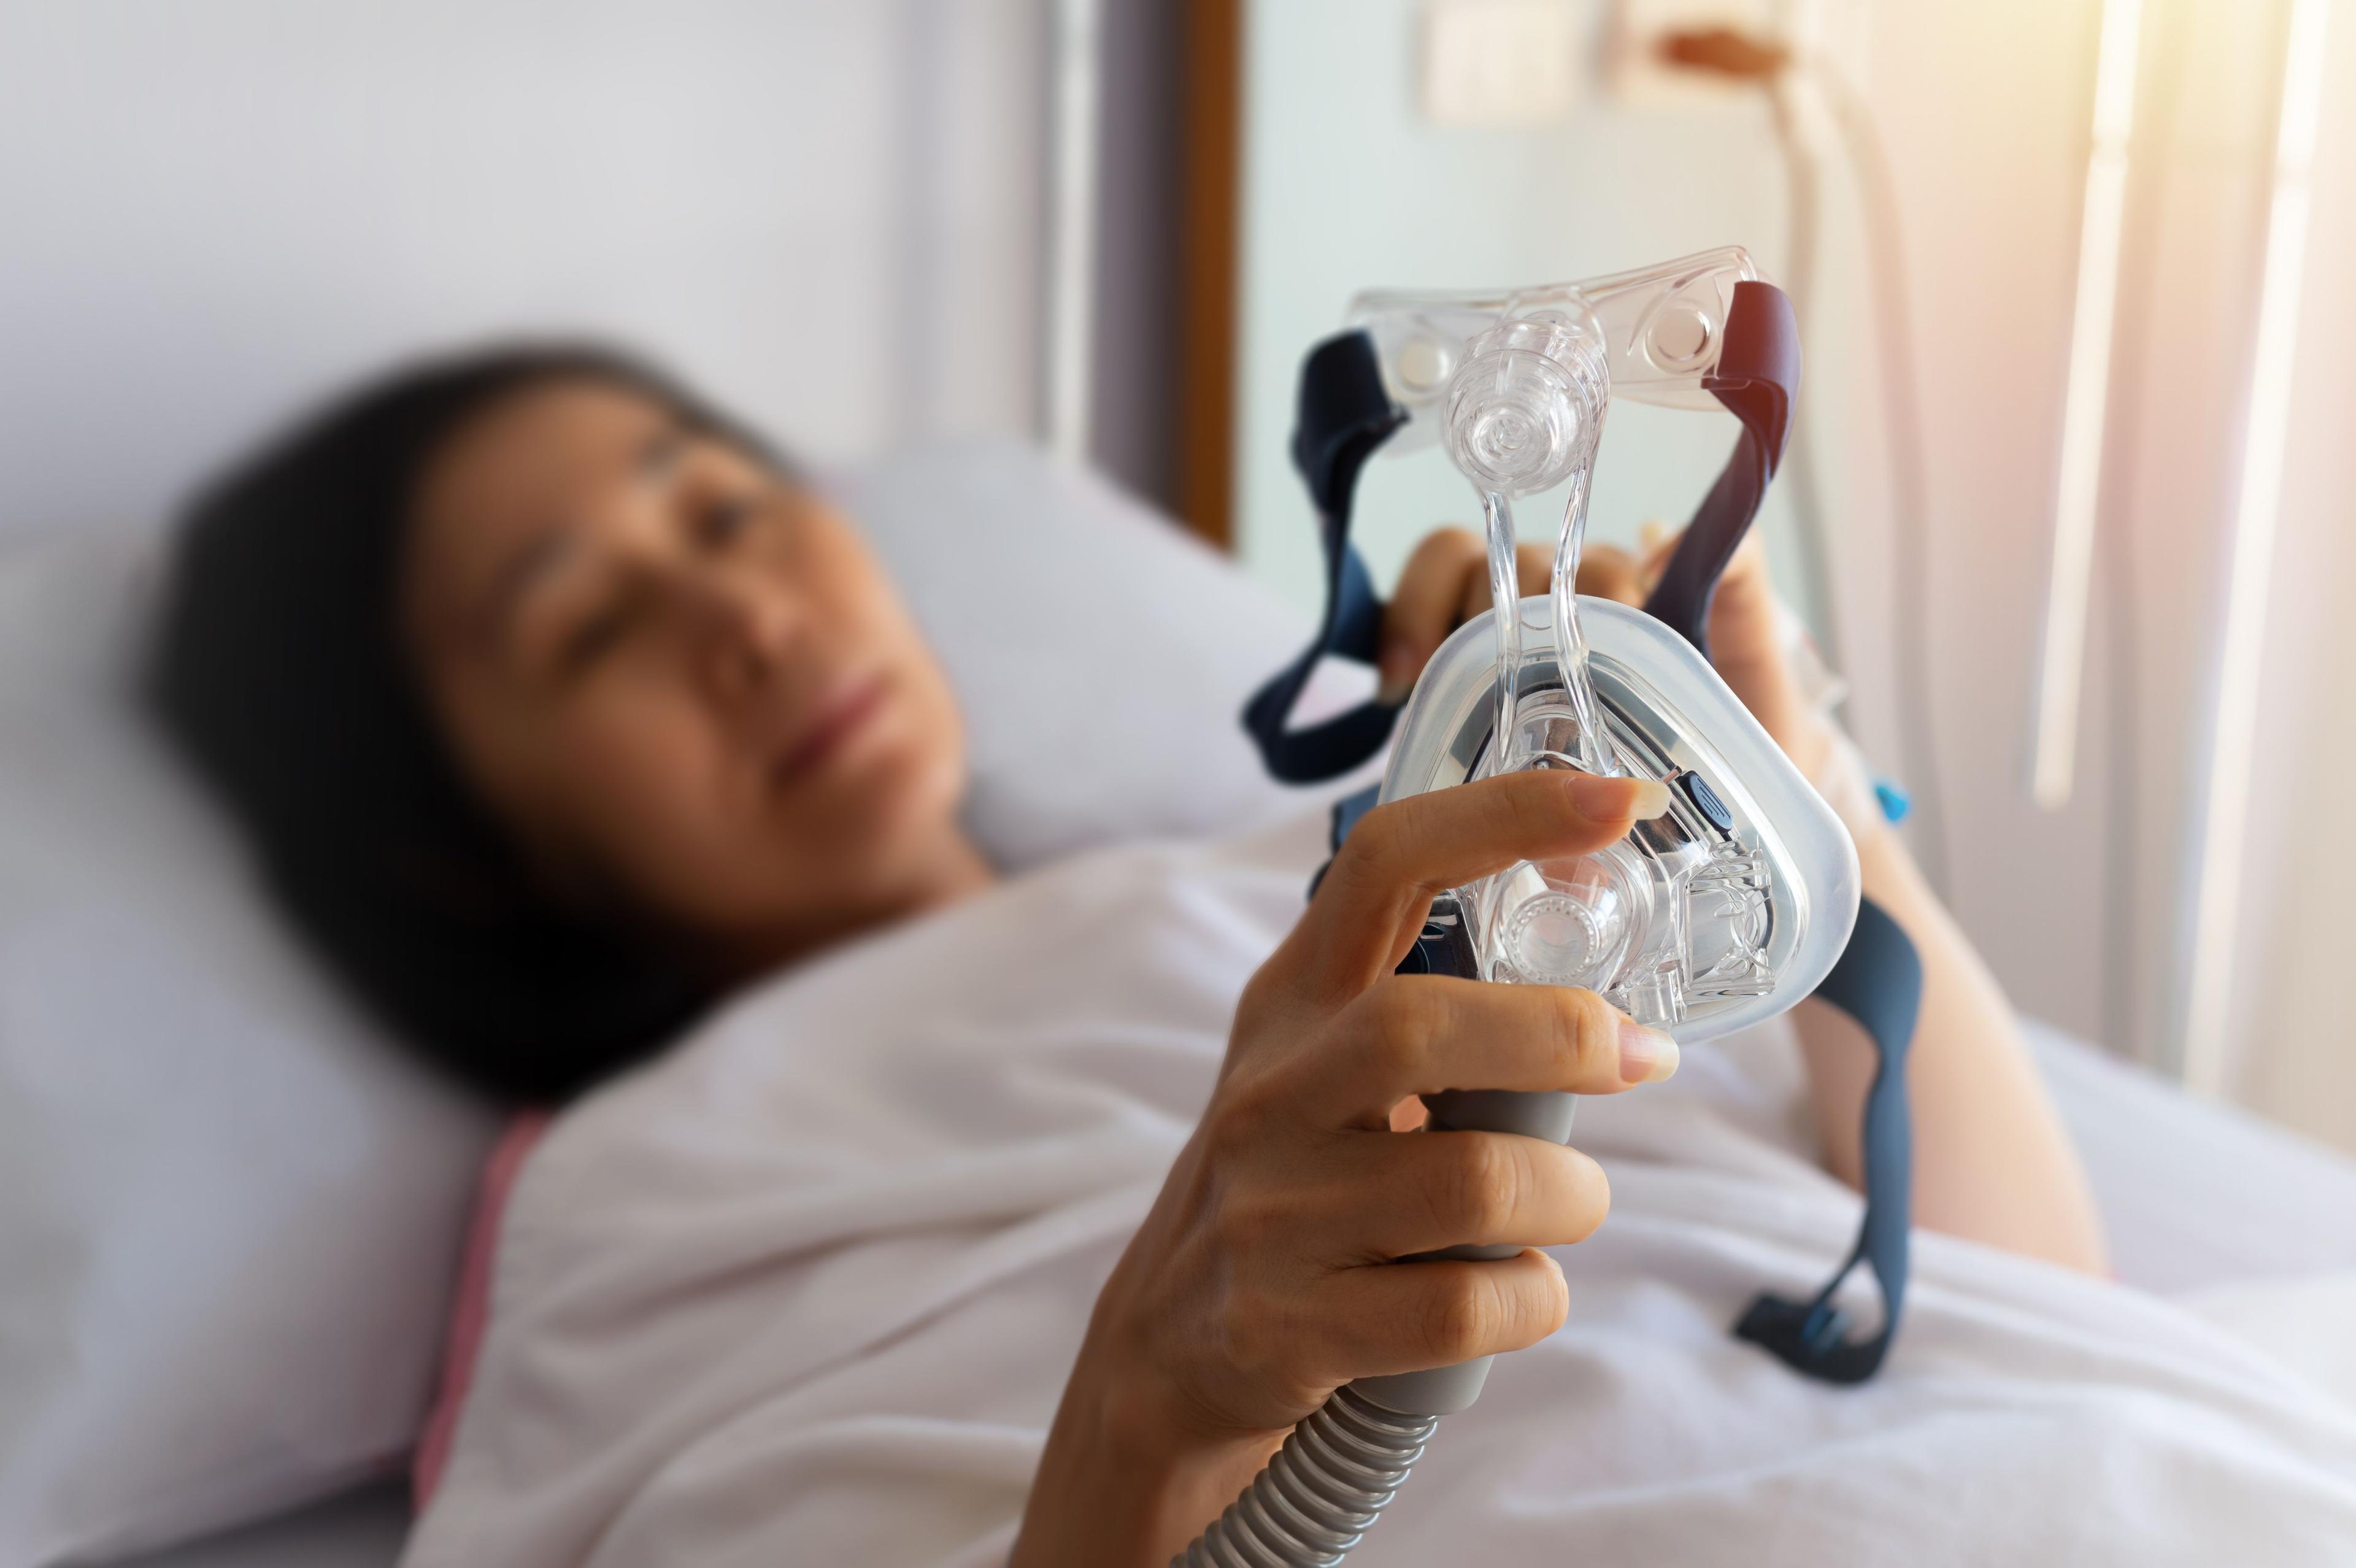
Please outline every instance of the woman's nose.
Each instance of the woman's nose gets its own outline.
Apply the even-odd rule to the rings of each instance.
[[[697,574],[695,581],[683,586],[691,628],[691,650],[700,678],[718,698],[732,699],[766,689],[778,677],[800,632],[802,618],[794,595],[781,585],[760,581],[744,573],[714,571]]]

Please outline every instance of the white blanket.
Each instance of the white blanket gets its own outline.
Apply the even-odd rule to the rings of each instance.
[[[566,1114],[534,1154],[512,1198],[498,1255],[492,1323],[443,1486],[405,1559],[414,1568],[989,1564],[1002,1556],[1094,1295],[1206,1097],[1240,984],[1297,914],[1323,825],[1229,846],[1122,848],[1068,862],[836,955],[744,998],[666,1059]],[[1756,1290],[1810,1290],[1854,1237],[1857,1200],[1807,1161],[1788,1040],[1758,1038],[1690,1051],[1676,1081],[1580,1107],[1580,1140],[1611,1173],[1614,1210],[1596,1237],[1561,1253],[1573,1295],[1567,1329],[1498,1365],[1479,1404],[1444,1422],[1424,1461],[1352,1563],[1837,1564],[2346,1563],[2356,1560],[2356,1413],[2214,1326],[2150,1296],[1936,1236],[1918,1236],[1905,1332],[1879,1379],[1857,1390],[1804,1381],[1725,1330]]]

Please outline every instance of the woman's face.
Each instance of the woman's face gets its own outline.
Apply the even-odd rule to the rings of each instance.
[[[445,443],[425,474],[404,560],[401,616],[426,694],[464,774],[568,893],[689,932],[733,963],[773,961],[916,902],[957,837],[953,814],[963,785],[962,727],[946,680],[880,568],[846,521],[826,503],[720,439],[690,432],[651,398],[587,379],[550,382],[499,400]]]

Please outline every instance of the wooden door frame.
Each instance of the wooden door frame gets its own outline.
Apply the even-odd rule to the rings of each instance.
[[[1222,549],[1234,549],[1234,463],[1240,219],[1244,0],[1181,0],[1183,18],[1180,123],[1181,204],[1178,368],[1174,500],[1178,516],[1192,531]]]

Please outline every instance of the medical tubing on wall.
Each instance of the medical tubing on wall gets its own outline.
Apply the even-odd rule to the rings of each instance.
[[[1328,1568],[1342,1562],[1393,1498],[1437,1426],[1438,1416],[1398,1414],[1345,1385],[1295,1429],[1242,1496],[1173,1562],[1171,1568]]]
[[[1833,568],[1821,467],[1808,426],[1796,414],[1782,467],[1807,606],[1814,616],[1813,629],[1826,666],[1835,670],[1845,669],[1841,602]],[[1813,322],[1822,219],[1818,152],[1802,124],[1794,71],[1780,71],[1768,84],[1767,98],[1786,174],[1789,217],[1783,285],[1801,324]]]
[[[1944,898],[1951,889],[1946,805],[1935,730],[1931,645],[1932,602],[1927,460],[1897,181],[1871,111],[1839,73],[1813,59],[1808,69],[1841,135],[1857,183],[1864,219],[1889,457],[1896,605],[1894,643],[1901,696],[1899,717],[1918,849],[1927,879]]]

